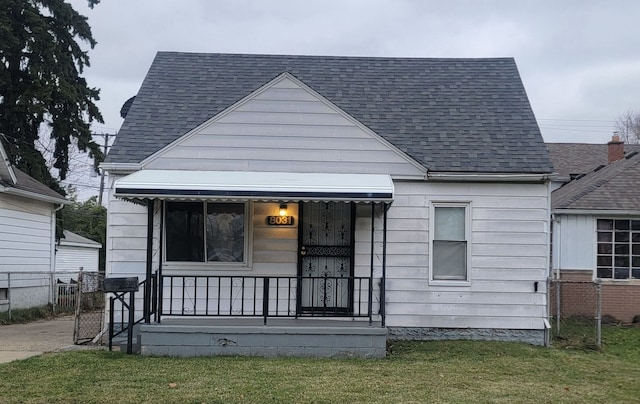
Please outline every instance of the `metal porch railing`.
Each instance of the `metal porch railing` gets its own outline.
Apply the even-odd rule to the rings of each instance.
[[[159,292],[159,315],[164,316],[220,317],[218,316],[262,317],[265,325],[270,317],[309,317],[313,316],[354,317],[368,317],[371,321],[375,309],[379,309],[379,280],[368,277],[298,277],[274,276],[269,277],[257,276],[200,276],[164,275],[160,277]]]

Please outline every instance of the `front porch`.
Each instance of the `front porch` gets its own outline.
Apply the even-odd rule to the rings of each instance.
[[[140,353],[144,355],[184,356],[215,356],[220,355],[267,356],[362,357],[385,357],[387,331],[379,314],[380,279],[351,277],[345,278],[323,277],[185,276],[163,275],[157,283],[151,282],[152,288],[158,288],[158,296],[152,300],[160,304],[144,305],[145,317],[148,321],[140,325],[139,334]],[[310,301],[323,302],[309,311]],[[314,295],[315,290],[323,292],[321,296]],[[145,295],[148,290],[144,281]]]
[[[385,319],[386,231],[387,211],[393,199],[393,183],[388,175],[372,175],[165,171],[148,170],[135,173],[116,181],[116,196],[147,205],[146,280],[158,280],[145,284],[143,304],[143,323],[140,327],[141,354],[149,355],[202,356],[206,355],[315,356],[345,356],[380,357],[385,355],[386,336]]]
[[[368,321],[359,321],[351,319],[299,318],[284,318],[270,319],[268,325],[264,325],[261,318],[184,318],[165,318],[161,324],[143,324],[140,329],[141,355],[155,355],[189,357],[198,356],[265,356],[357,357],[378,358],[386,356],[386,346],[387,330],[378,323],[370,325]]]

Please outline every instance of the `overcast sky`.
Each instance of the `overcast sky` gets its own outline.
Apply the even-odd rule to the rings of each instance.
[[[545,140],[549,142],[573,142],[604,143],[611,138],[615,119],[626,110],[640,110],[640,1],[540,0],[536,1],[374,0],[104,0],[93,9],[88,9],[86,0],[70,0],[76,9],[88,18],[98,45],[89,52],[91,65],[84,74],[91,86],[101,88],[101,99],[98,103],[105,120],[104,125],[94,125],[94,131],[116,133],[122,122],[118,112],[124,101],[136,94],[157,51],[248,53],[404,57],[514,57]]]

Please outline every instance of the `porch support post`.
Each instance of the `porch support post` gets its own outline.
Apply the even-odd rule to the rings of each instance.
[[[153,231],[154,201],[150,199],[147,202],[147,243],[146,266],[146,279],[144,289],[144,302],[143,307],[144,323],[150,323],[151,292],[152,266]]]
[[[380,287],[380,304],[381,326],[385,328],[386,320],[386,265],[387,243],[387,211],[391,204],[384,204],[383,221],[383,241],[382,264],[382,275]]]
[[[154,321],[160,324],[162,309],[162,288],[163,284],[162,279],[162,272],[163,268],[162,266],[164,253],[163,249],[164,243],[163,239],[164,229],[164,201],[160,200],[159,202],[160,220],[159,245],[159,251],[158,258],[159,256],[158,269],[156,273],[155,292],[153,296],[153,301]]]
[[[371,202],[371,237],[370,246],[371,250],[370,255],[370,274],[368,296],[368,304],[369,324],[371,327],[373,320],[373,315],[372,311],[373,305],[372,306],[373,292],[374,268],[374,253],[375,221],[375,203]]]

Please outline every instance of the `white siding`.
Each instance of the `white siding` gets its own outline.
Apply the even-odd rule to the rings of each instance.
[[[541,329],[546,315],[546,280],[548,268],[548,197],[546,184],[464,184],[397,182],[395,200],[388,213],[387,276],[387,324],[396,327],[428,327]],[[465,201],[470,203],[472,233],[470,243],[471,274],[469,284],[464,286],[437,286],[429,283],[429,204],[433,201]],[[164,274],[271,275],[294,276],[297,271],[297,227],[266,227],[266,216],[277,214],[279,203],[251,203],[250,262],[248,267],[200,266],[187,270],[164,265]],[[107,275],[144,277],[146,250],[146,208],[127,202],[110,199],[107,247],[108,260]],[[355,276],[370,276],[371,216],[370,205],[358,205],[356,217]],[[375,213],[374,278],[381,277],[382,247],[382,214],[380,208]],[[159,219],[159,211],[156,207],[156,224],[154,234],[154,271],[157,267]],[[288,203],[289,214],[298,220],[297,203]],[[374,307],[380,297],[376,294]]]
[[[113,194],[113,184],[120,176],[110,174],[110,181],[106,243],[103,248],[106,248],[106,276],[117,277],[135,276],[144,277],[146,269],[147,216],[147,207],[115,198]]]
[[[48,272],[52,270],[52,252],[53,244],[52,237],[53,227],[52,212],[53,206],[49,204],[4,194],[0,194],[0,272]]]
[[[99,249],[73,246],[64,246],[60,245],[57,247],[56,258],[56,272],[72,271],[77,272],[81,266],[85,272],[98,272],[98,257]]]
[[[200,127],[196,132],[183,138],[150,160],[144,167],[150,169],[174,169],[260,171],[355,173],[372,173],[402,175],[420,175],[425,171],[419,168],[404,155],[379,137],[365,130],[350,118],[289,79],[284,79],[238,105],[229,112]]]
[[[563,215],[556,215],[553,231],[553,266],[554,270],[588,270],[593,271],[595,267],[596,253],[596,217],[589,215]]]
[[[396,198],[389,212],[387,257],[387,324],[394,327],[416,327],[541,329],[546,315],[546,282],[548,263],[548,193],[546,185],[502,184],[396,183]],[[440,286],[429,283],[429,203],[434,202],[469,202],[471,207],[471,231],[470,249],[471,271],[469,285]],[[538,281],[538,292],[533,291]]]

